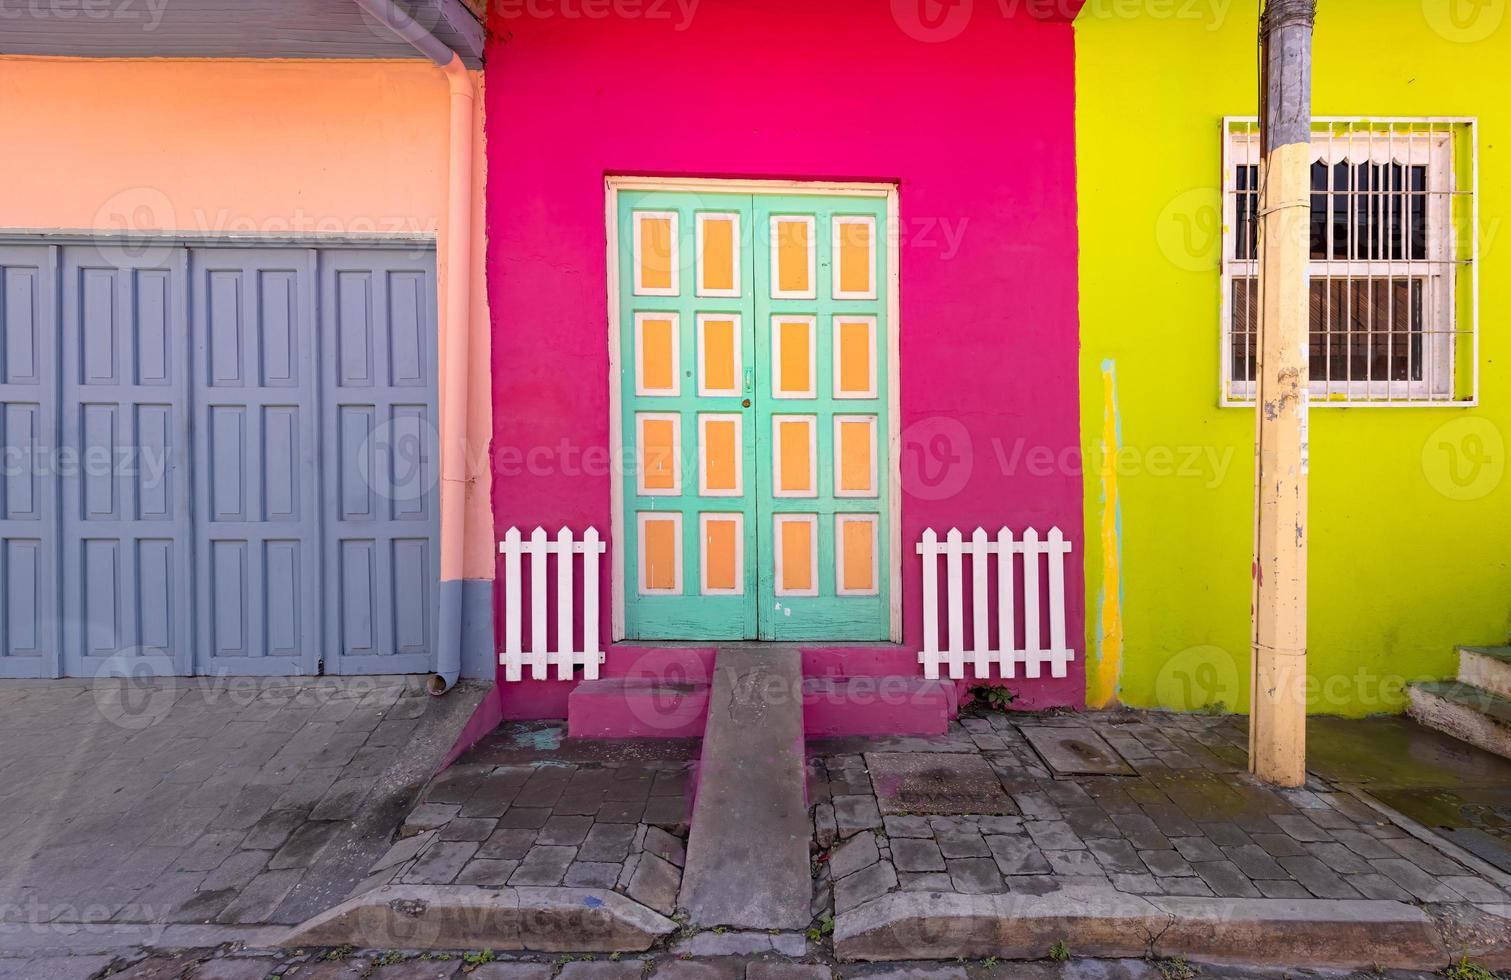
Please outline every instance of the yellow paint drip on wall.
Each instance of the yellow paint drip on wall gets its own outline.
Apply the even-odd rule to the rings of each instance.
[[[1101,366],[1103,402],[1100,466],[1101,504],[1099,518],[1099,533],[1102,561],[1096,613],[1098,618],[1091,648],[1095,653],[1087,679],[1087,702],[1090,707],[1103,708],[1114,702],[1122,669],[1123,645],[1121,555],[1121,516],[1119,507],[1116,463],[1121,445],[1118,417],[1115,366],[1109,361]]]

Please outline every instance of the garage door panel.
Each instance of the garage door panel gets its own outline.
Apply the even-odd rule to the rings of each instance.
[[[171,587],[185,565],[182,545],[170,538],[142,538],[137,540],[134,566],[139,615],[138,637],[142,646],[149,649],[170,649],[174,647],[179,596]]]
[[[59,542],[55,467],[51,465],[57,441],[56,339],[58,251],[54,246],[0,246],[0,433],[5,464],[0,486],[0,677],[56,677],[61,671],[56,575]]]
[[[388,481],[396,490],[388,499],[389,509],[386,518],[395,521],[423,522],[435,518],[436,495],[422,491],[438,483],[438,474],[435,470],[436,461],[429,451],[428,434],[438,430],[427,405],[395,404],[390,409],[389,425],[392,437],[381,442],[376,449],[382,456],[378,463],[388,475]]]
[[[195,527],[199,550],[212,557],[198,584],[201,608],[213,610],[201,627],[201,671],[253,674],[316,673],[321,659],[317,512],[319,456],[315,373],[302,366],[316,357],[316,252],[297,248],[192,249],[196,289],[190,333],[206,380],[194,393],[196,415],[208,420],[198,438],[197,492],[206,518]]]
[[[373,540],[347,539],[340,545],[341,619],[341,638],[340,649],[343,657],[376,656],[381,652],[376,632],[379,613],[376,591],[376,579],[377,549]]]
[[[374,503],[374,475],[382,475],[377,461],[378,449],[373,438],[376,427],[376,407],[369,405],[339,405],[338,410],[339,469],[334,475],[339,487],[339,520],[344,521],[375,520],[377,515]]]
[[[0,476],[0,676],[92,675],[116,657],[164,653],[179,673],[271,674],[341,672],[419,672],[433,666],[438,592],[435,296],[432,252],[355,249],[155,247],[135,255],[122,248],[0,244],[0,446],[7,462]]]
[[[406,672],[430,669],[434,661],[437,626],[433,612],[439,601],[437,514],[438,460],[434,387],[436,356],[434,277],[426,257],[415,253],[333,250],[322,254],[323,313],[335,349],[327,367],[325,418],[335,449],[335,471],[327,474],[327,553],[337,555],[342,595],[329,646],[339,651],[333,672]]]
[[[61,251],[61,453],[56,457],[61,501],[63,654],[65,672],[88,677],[109,664],[144,655],[169,658],[177,671],[186,672],[192,667],[191,604],[171,598],[188,595],[190,541],[186,460],[175,457],[188,442],[187,399],[181,373],[187,362],[186,314],[187,252],[182,249],[153,249],[138,255],[74,245]]]
[[[343,387],[371,388],[374,382],[373,301],[373,272],[365,270],[348,269],[335,271],[336,324],[338,383]]]
[[[387,278],[387,292],[389,331],[388,383],[394,387],[425,388],[434,372],[429,360],[430,319],[426,309],[426,278],[422,272],[392,271]]]
[[[390,568],[392,576],[391,591],[396,600],[393,606],[392,623],[395,650],[400,653],[419,655],[427,650],[434,625],[427,599],[429,582],[438,576],[434,564],[435,553],[431,540],[405,538],[392,541]]]
[[[2,633],[4,655],[0,657],[1,677],[51,676],[55,671],[50,665],[57,649],[51,628],[57,623],[51,612],[51,605],[42,599],[52,591],[47,579],[52,563],[41,539],[11,537],[4,541],[0,580],[4,596]]]

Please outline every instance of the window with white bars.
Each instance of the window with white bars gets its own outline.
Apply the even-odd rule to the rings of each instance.
[[[1313,405],[1473,404],[1476,395],[1475,274],[1476,224],[1473,120],[1463,119],[1315,120],[1311,148],[1309,368]],[[1257,362],[1260,177],[1260,145],[1257,119],[1227,119],[1224,126],[1223,404],[1252,403]]]

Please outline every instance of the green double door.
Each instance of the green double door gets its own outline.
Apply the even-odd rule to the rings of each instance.
[[[881,640],[890,636],[890,587],[888,374],[887,199],[883,197],[619,191],[617,211],[619,358],[624,476],[621,544],[625,637],[635,639]]]

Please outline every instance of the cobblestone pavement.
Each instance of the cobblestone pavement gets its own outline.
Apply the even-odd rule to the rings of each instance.
[[[1404,971],[1313,971],[1302,968],[1278,970],[1187,964],[1182,961],[1076,959],[1060,962],[924,962],[836,965],[814,955],[797,959],[778,956],[685,957],[672,953],[656,957],[511,957],[482,952],[424,953],[344,949],[283,952],[202,950],[119,959],[105,963],[83,962],[84,958],[0,962],[0,980],[80,980],[107,975],[118,980],[459,980],[779,980],[1190,980],[1198,976],[1215,980],[1300,980],[1316,976],[1341,980],[1426,980],[1438,975]]]
[[[1132,894],[1258,898],[1388,899],[1411,903],[1505,903],[1511,899],[1497,883],[1397,826],[1354,796],[1316,778],[1297,790],[1274,790],[1245,772],[1246,727],[1244,718],[1111,712],[1092,715],[1026,715],[995,712],[962,717],[943,738],[810,741],[809,779],[817,849],[814,910],[841,914],[891,891],[1043,894],[1073,884],[1095,884]],[[900,760],[937,760],[942,773],[961,772],[964,758],[982,759],[1006,795],[999,805],[975,810],[959,798],[989,795],[996,787],[942,784],[938,792],[908,795],[906,782],[893,789]],[[1026,735],[1068,734],[1113,748],[1100,760],[1127,774],[1067,775],[1054,773]]]
[[[673,913],[680,885],[690,809],[689,780],[698,740],[576,741],[564,744],[560,723],[508,724],[487,737],[427,786],[416,809],[406,818],[399,839],[358,891],[387,884],[467,884],[487,886],[573,886],[615,889],[664,914]]]
[[[424,694],[422,677],[317,678],[173,678],[91,681],[7,681],[0,686],[0,925],[6,929],[67,923],[294,923],[335,903],[363,877],[482,693],[463,687],[439,699]]]

